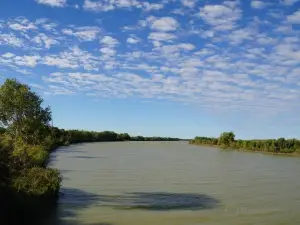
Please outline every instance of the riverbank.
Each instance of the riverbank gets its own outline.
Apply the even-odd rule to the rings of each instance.
[[[257,153],[259,153],[269,155],[285,156],[298,157],[300,156],[300,152],[287,153],[283,153],[279,152],[278,153],[274,152],[263,151],[259,150],[239,149],[236,149],[228,147],[222,147],[218,145],[208,144],[200,144],[190,143],[188,144],[193,145],[201,147],[208,147],[220,149],[222,150],[242,152]]]

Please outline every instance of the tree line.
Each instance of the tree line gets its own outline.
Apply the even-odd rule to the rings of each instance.
[[[191,139],[190,144],[203,145],[207,145],[218,146],[222,148],[242,149],[247,150],[254,151],[258,151],[278,153],[295,153],[300,152],[300,141],[296,139],[289,139],[281,138],[277,139],[255,140],[236,140],[234,132],[223,132],[219,138],[207,137],[201,137],[197,136],[192,141]]]
[[[58,147],[77,143],[88,142],[140,141],[177,141],[180,139],[175,138],[131,136],[127,133],[118,133],[111,131],[96,132],[79,130],[66,130],[52,127],[50,123],[52,119],[50,107],[43,107],[43,99],[35,93],[26,85],[19,82],[15,79],[7,79],[0,88],[0,201],[3,203],[0,212],[0,223],[13,224],[15,219],[26,220],[23,216],[32,216],[31,212],[38,216],[37,210],[42,210],[46,208],[44,203],[49,203],[53,204],[57,199],[61,182],[61,176],[58,170],[46,168],[50,152]]]
[[[179,141],[180,139],[179,138],[163,137],[151,137],[135,136],[131,136],[127,133],[118,133],[111,131],[107,131],[97,132],[93,131],[75,130],[68,130],[60,129],[56,127],[54,127],[50,129],[52,133],[51,140],[53,141],[52,145],[57,145],[59,146],[72,144],[76,143],[91,142],[107,142],[130,141]]]

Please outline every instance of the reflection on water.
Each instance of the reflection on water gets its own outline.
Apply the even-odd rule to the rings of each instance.
[[[158,224],[173,225],[192,225],[196,224],[215,225],[228,225],[237,224],[242,225],[263,224],[268,225],[279,224],[300,224],[300,216],[299,212],[300,204],[300,181],[296,178],[300,171],[300,158],[282,157],[249,153],[223,151],[211,148],[202,148],[182,143],[150,143],[99,143],[76,145],[60,149],[52,155],[51,166],[60,169],[64,178],[58,207],[55,213],[45,221],[44,225],[154,225]]]

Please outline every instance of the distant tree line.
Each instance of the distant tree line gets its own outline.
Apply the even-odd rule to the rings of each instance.
[[[107,142],[130,141],[179,141],[179,138],[163,137],[151,137],[135,136],[131,136],[127,133],[118,133],[111,131],[106,131],[98,132],[94,131],[74,130],[68,130],[60,129],[54,126],[51,130],[51,136],[45,141],[48,141],[48,146],[53,146],[49,149],[54,149],[58,146],[68,145],[76,143],[91,142]]]
[[[218,146],[222,148],[243,149],[253,151],[260,151],[278,153],[291,153],[300,152],[300,141],[296,139],[287,139],[281,138],[277,139],[255,140],[235,140],[235,134],[232,132],[225,132],[220,135],[220,138],[204,137],[196,137],[190,141],[190,144],[203,145],[209,145]]]

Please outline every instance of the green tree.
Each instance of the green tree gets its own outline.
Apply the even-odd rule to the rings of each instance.
[[[32,92],[28,86],[20,83],[15,79],[7,79],[4,83],[0,88],[0,125],[8,130],[5,132],[14,140],[20,137],[26,144],[39,144],[45,137],[49,131],[49,123],[51,120],[51,112],[49,107],[43,108],[42,106],[43,100],[36,93]]]
[[[120,133],[119,135],[118,133],[117,139],[120,140],[125,141],[129,141],[131,138],[129,134],[127,133]]]
[[[233,143],[235,140],[235,134],[232,132],[223,132],[220,137],[219,140],[219,145],[223,145],[227,147],[229,147],[231,143]]]

